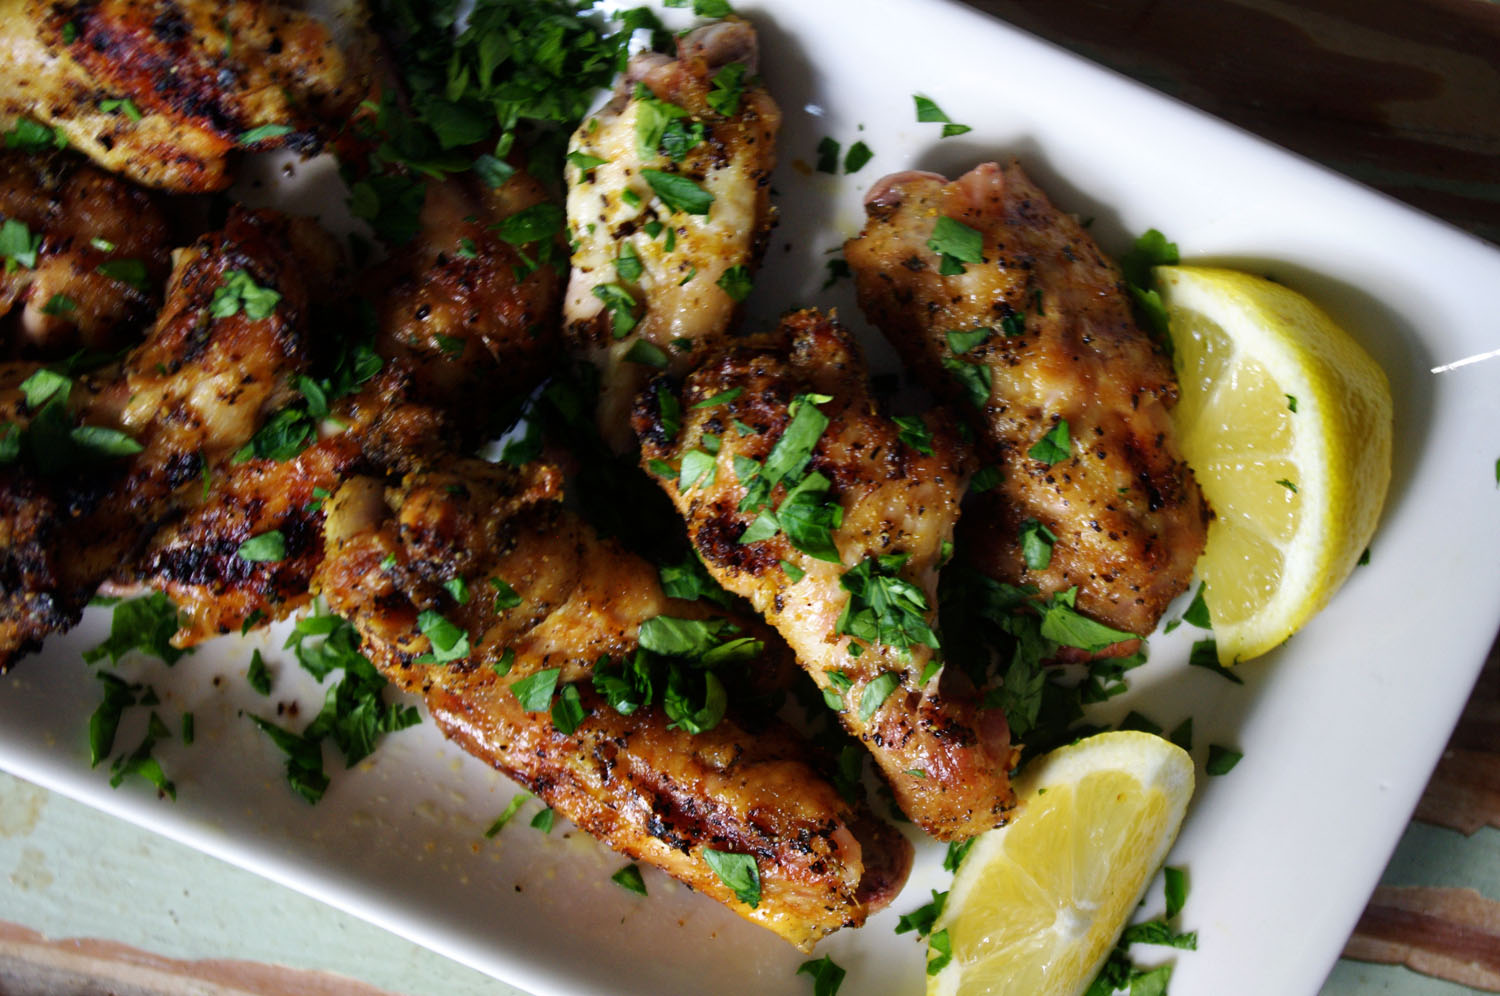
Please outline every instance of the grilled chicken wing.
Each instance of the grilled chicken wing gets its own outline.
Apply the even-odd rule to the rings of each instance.
[[[442,408],[475,442],[480,431],[493,428],[493,416],[529,393],[554,366],[558,348],[558,309],[562,279],[549,254],[529,243],[560,244],[563,208],[549,201],[541,182],[519,169],[504,184],[492,190],[473,179],[454,178],[428,186],[417,237],[368,275],[366,296],[376,302],[378,328],[376,350],[387,360],[404,361],[413,372],[415,397]]]
[[[14,232],[19,224],[35,245],[34,258],[13,258],[0,278],[0,313],[15,328],[9,335],[9,351],[17,355],[57,360],[78,350],[102,351],[118,346],[127,334],[142,331],[154,316],[169,267],[169,230],[158,197],[63,154],[40,156],[0,153],[0,217]]]
[[[915,419],[902,426],[877,414],[869,397],[864,360],[846,331],[814,311],[786,317],[780,329],[715,355],[674,394],[663,383],[641,394],[633,418],[645,461],[685,518],[691,539],[709,570],[725,588],[748,599],[783,636],[825,694],[840,702],[839,719],[873,753],[907,815],[942,840],[969,837],[1002,821],[1013,800],[1007,777],[1014,757],[1002,714],[978,709],[977,697],[961,675],[942,670],[933,631],[937,574],[969,475],[966,454],[946,427]]]
[[[773,722],[750,728],[730,716],[694,735],[649,701],[624,715],[587,685],[605,667],[638,654],[648,620],[713,620],[712,606],[667,598],[649,564],[598,537],[558,503],[561,474],[549,465],[535,463],[520,471],[475,460],[446,459],[390,488],[374,478],[353,478],[336,495],[326,529],[327,553],[318,581],[331,608],[356,624],[370,658],[391,681],[423,694],[439,726],[468,751],[512,776],[586,831],[633,858],[655,865],[804,949],[840,926],[856,925],[895,896],[910,865],[910,847],[899,835],[838,795],[812,764],[810,747]],[[762,895],[753,906],[738,898],[705,862],[705,848],[754,857]],[[523,683],[551,673],[560,691],[523,707]],[[568,698],[578,709],[576,726],[559,717],[557,704]]]
[[[145,184],[179,192],[215,191],[228,185],[227,158],[234,150],[289,147],[306,154],[317,150],[330,125],[336,126],[370,90],[372,49],[359,4],[346,4],[326,23],[304,11],[301,4],[268,0],[229,3],[197,0],[0,0],[0,48],[7,56],[0,64],[0,127],[7,128],[26,116],[60,129],[71,145],[107,169]]]
[[[182,626],[174,641],[185,646],[252,624],[280,619],[307,602],[313,575],[322,557],[323,502],[347,477],[362,473],[406,473],[431,456],[477,441],[496,413],[524,398],[549,371],[557,349],[557,315],[561,281],[550,263],[527,269],[518,250],[496,234],[510,218],[533,219],[560,227],[561,208],[548,203],[538,181],[519,170],[506,183],[490,191],[455,178],[429,187],[418,238],[364,276],[364,300],[373,302],[374,353],[385,369],[353,394],[335,401],[314,442],[288,459],[260,455],[222,468],[183,519],[157,534],[130,579],[167,592],[179,607]],[[245,540],[274,531],[283,536],[286,556],[277,561],[249,562],[236,553]],[[349,335],[337,359],[350,366]]]
[[[602,390],[598,413],[600,432],[619,452],[630,448],[629,405],[656,364],[682,375],[725,342],[736,306],[748,291],[750,276],[764,249],[774,217],[768,196],[780,111],[755,76],[757,41],[750,24],[734,20],[704,27],[682,38],[675,61],[650,52],[635,57],[615,98],[574,134],[568,168],[568,225],[575,247],[565,306],[565,333],[571,348],[600,369]]]
[[[866,199],[867,225],[845,248],[863,311],[885,333],[933,392],[970,414],[982,441],[982,455],[1002,472],[1002,483],[965,516],[963,545],[980,567],[998,580],[1035,585],[1046,593],[1078,586],[1077,608],[1112,626],[1144,636],[1152,630],[1169,601],[1184,590],[1205,541],[1206,510],[1199,490],[1176,445],[1168,412],[1178,396],[1169,363],[1133,319],[1120,272],[1072,217],[1059,212],[1015,163],[982,165],[952,183],[929,173],[900,173],[879,182]],[[968,228],[984,261],[962,263],[963,272],[945,275],[939,253],[928,245],[942,217]],[[1056,536],[1048,566],[1029,569],[1022,555],[1021,532],[1036,522]],[[1062,445],[1049,453],[1044,437]]]
[[[0,478],[0,667],[51,632],[71,626],[100,582],[120,568],[211,474],[248,441],[264,419],[288,394],[288,379],[305,365],[306,285],[336,258],[336,249],[314,225],[264,212],[234,212],[225,228],[177,253],[164,308],[147,339],[118,366],[77,378],[45,399],[37,392],[52,376],[33,376],[38,368],[12,368],[0,394],[0,406],[14,427],[5,431],[16,447]],[[215,316],[214,296],[237,271],[279,297],[263,318],[243,311]]]

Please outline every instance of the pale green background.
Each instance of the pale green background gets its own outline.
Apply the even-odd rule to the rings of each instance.
[[[0,772],[0,918],[27,926],[51,938],[101,937],[174,958],[236,958],[339,973],[410,996],[525,996],[517,990],[273,883]],[[1389,884],[1471,887],[1500,901],[1500,831],[1486,828],[1471,838],[1446,830],[1415,824],[1408,829],[1383,878]],[[1456,996],[1473,990],[1392,967],[1341,961],[1323,990],[1323,995],[1390,994],[1397,996]],[[1191,928],[1191,900],[1183,924]]]

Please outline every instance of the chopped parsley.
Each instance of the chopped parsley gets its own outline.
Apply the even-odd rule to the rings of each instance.
[[[147,270],[143,261],[136,259],[114,259],[105,261],[95,266],[95,272],[110,279],[116,280],[143,292],[149,290],[149,279]]]
[[[137,703],[136,694],[142,686],[130,684],[108,672],[99,671],[94,674],[103,687],[103,698],[90,717],[88,730],[91,767],[96,767],[112,750],[115,737],[125,709]]]
[[[954,376],[964,390],[966,399],[976,408],[984,409],[990,401],[992,388],[992,373],[988,365],[982,362],[970,363],[952,356],[944,356],[940,359],[944,369]]]
[[[259,126],[240,133],[237,137],[237,143],[242,146],[251,146],[291,134],[295,129],[288,125],[272,123]]]
[[[246,675],[247,682],[253,690],[263,696],[269,695],[271,688],[271,678],[259,649],[255,649],[253,653]]]
[[[5,257],[5,273],[13,272],[19,265],[33,270],[36,266],[42,241],[41,233],[33,234],[25,223],[14,218],[7,218],[0,226],[0,256]]]
[[[820,289],[825,290],[831,287],[841,279],[852,277],[852,271],[847,261],[840,256],[826,261],[825,265],[828,274]]]
[[[492,609],[497,613],[519,606],[522,601],[519,595],[509,583],[497,577],[491,577],[487,579],[487,583],[495,593],[493,598]]]
[[[141,777],[151,784],[163,795],[176,800],[175,786],[167,777],[159,762],[151,756],[156,743],[161,740],[170,739],[171,733],[154,710],[150,715],[147,731],[141,743],[131,754],[117,758],[112,765],[109,782],[112,788],[117,788],[127,777],[134,776]]]
[[[747,68],[743,62],[730,62],[722,67],[712,78],[712,88],[705,100],[716,113],[730,118],[738,112],[743,91],[745,75]]]
[[[618,284],[612,283],[592,287],[592,294],[602,302],[605,308],[612,316],[613,335],[615,339],[625,338],[638,322],[635,315],[636,301],[629,291]]]
[[[467,631],[453,623],[439,613],[431,610],[424,610],[418,614],[417,623],[419,631],[428,638],[431,648],[430,652],[417,656],[412,663],[418,664],[445,664],[468,657],[471,652]]]
[[[1195,642],[1190,650],[1189,664],[1211,671],[1236,684],[1243,684],[1243,680],[1230,668],[1224,667],[1219,660],[1217,651],[1216,640],[1208,639]]]
[[[170,641],[179,628],[177,609],[167,596],[159,591],[117,603],[113,610],[108,639],[81,655],[86,662],[95,663],[107,656],[112,665],[130,651],[139,651],[171,665],[191,651],[173,647]]]
[[[797,974],[811,976],[813,983],[813,996],[837,996],[847,972],[832,960],[831,956],[825,955],[822,959],[804,961],[798,968]]]
[[[849,635],[867,644],[882,644],[903,650],[919,645],[937,649],[940,642],[925,618],[930,608],[926,594],[916,585],[897,575],[909,558],[910,554],[891,554],[869,557],[844,573],[839,585],[850,594],[835,627],[835,633]]]
[[[970,490],[977,494],[991,490],[1004,480],[1003,474],[996,465],[987,465],[978,469],[971,479]]]
[[[268,562],[279,562],[286,557],[286,546],[284,534],[278,530],[272,530],[251,537],[240,544],[235,553],[242,560],[253,563]]]
[[[861,721],[868,721],[886,700],[900,685],[900,678],[895,672],[883,671],[865,685],[860,697],[858,712]]]
[[[547,668],[536,672],[515,682],[510,689],[512,694],[524,709],[529,712],[548,711],[561,669],[559,668]]]
[[[616,273],[620,280],[633,283],[639,280],[643,272],[643,265],[633,244],[627,241],[622,247],[618,256],[615,261]]]
[[[866,165],[874,156],[873,152],[864,141],[857,141],[850,146],[844,160],[843,171],[846,175],[856,173]]]
[[[970,126],[954,123],[948,115],[931,99],[919,94],[913,94],[917,121],[923,123],[940,123],[944,125],[941,135],[942,138],[952,137],[966,133],[972,130]]]
[[[1051,530],[1037,520],[1028,518],[1022,522],[1019,534],[1023,560],[1028,570],[1045,570],[1050,564],[1053,547],[1057,538]]]
[[[983,327],[977,327],[970,330],[951,330],[946,333],[946,340],[949,347],[955,354],[963,354],[980,345],[988,339],[994,332],[993,328]]]
[[[1285,488],[1293,494],[1298,493],[1298,486],[1293,482],[1287,479],[1278,479],[1275,483]]]
[[[647,889],[639,866],[632,863],[621,868],[611,876],[611,881],[631,892],[643,896],[647,896]]]
[[[1059,419],[1051,429],[1028,450],[1029,457],[1052,466],[1069,459],[1071,442],[1068,422],[1064,419]]]
[[[898,437],[901,442],[925,456],[933,456],[932,436],[931,431],[923,419],[918,416],[895,416],[891,419],[898,427]]]
[[[484,838],[493,839],[519,811],[525,803],[533,797],[530,793],[522,790],[512,797],[503,811],[490,825],[484,832]]]
[[[669,364],[669,358],[665,351],[654,344],[643,339],[637,339],[629,348],[624,355],[623,359],[627,362],[635,363],[661,370],[665,370]]]
[[[1243,757],[1243,752],[1211,743],[1205,767],[1206,773],[1212,776],[1218,776],[1226,774],[1234,768]]]
[[[825,136],[820,140],[817,149],[816,169],[820,172],[831,174],[837,174],[841,149],[841,143],[831,137]]]
[[[931,236],[927,243],[927,247],[941,256],[939,274],[944,275],[957,275],[965,272],[963,263],[977,264],[984,262],[983,249],[983,237],[980,232],[944,214],[938,217]]]
[[[926,975],[931,976],[936,975],[951,961],[952,955],[951,941],[947,929],[943,929],[932,933],[929,938],[928,952],[929,958],[926,967]]]
[[[722,883],[732,891],[737,899],[753,908],[758,907],[761,896],[761,885],[755,858],[751,855],[720,851],[705,847],[701,851],[703,858]]]
[[[133,122],[138,122],[142,120],[143,114],[135,103],[129,98],[109,98],[100,101],[98,107],[101,112],[108,114],[122,113]]]
[[[735,302],[743,301],[750,293],[753,283],[747,268],[741,263],[726,269],[716,283]]]
[[[349,768],[372,752],[381,736],[421,722],[416,708],[383,701],[387,682],[358,650],[359,636],[351,624],[332,614],[316,612],[299,619],[284,646],[293,650],[301,666],[320,682],[336,671],[344,672],[338,681],[326,691],[322,710],[299,735],[257,716],[249,717],[286,756],[285,773],[289,786],[309,803],[317,803],[330,783],[323,766],[322,742],[332,738]]]
[[[1150,229],[1137,239],[1133,248],[1121,258],[1121,268],[1138,313],[1148,329],[1154,333],[1157,342],[1170,353],[1171,341],[1168,335],[1168,318],[1166,308],[1154,286],[1153,267],[1159,265],[1172,265],[1179,262],[1180,256],[1177,245],[1169,241],[1158,230]]]
[[[43,313],[52,316],[62,316],[76,311],[77,303],[73,298],[61,293],[54,293],[42,308]]]
[[[43,152],[53,148],[66,148],[68,144],[65,134],[59,129],[52,128],[27,118],[21,118],[3,136],[5,148],[18,150],[30,153]]]
[[[713,194],[686,177],[653,169],[642,169],[641,174],[656,195],[670,210],[695,215],[707,215],[715,198]]]
[[[901,915],[894,931],[897,935],[914,932],[920,937],[929,935],[937,918],[942,911],[949,893],[931,890],[932,900],[908,914]],[[947,870],[955,871],[956,867]]]

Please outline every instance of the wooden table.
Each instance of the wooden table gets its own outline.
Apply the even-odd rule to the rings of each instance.
[[[1482,0],[971,0],[973,5],[1187,101],[1499,244],[1500,240],[1500,1]],[[105,992],[120,993],[370,993],[376,990],[465,996],[523,994],[287,890],[0,773],[0,994]],[[1447,996],[1472,990],[1438,976],[1500,992],[1500,661],[1493,652],[1487,671],[1347,953],[1355,958],[1412,964],[1430,977],[1396,966],[1344,959],[1327,982],[1323,996],[1386,993],[1402,996]],[[42,938],[100,938],[97,942],[47,941]]]

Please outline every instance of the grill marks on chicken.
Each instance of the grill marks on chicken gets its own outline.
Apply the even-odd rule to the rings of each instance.
[[[952,183],[931,173],[898,173],[879,182],[866,199],[867,225],[845,248],[861,306],[933,392],[969,415],[981,439],[981,458],[1001,470],[1002,484],[979,498],[964,520],[962,545],[980,568],[1002,582],[1033,584],[1046,593],[1078,586],[1077,608],[1112,626],[1142,635],[1150,633],[1169,601],[1185,589],[1205,539],[1206,510],[1196,483],[1177,449],[1168,412],[1177,395],[1169,363],[1132,318],[1121,275],[1076,220],[1060,212],[1014,163],[982,165]],[[959,222],[982,235],[983,263],[965,263],[961,274],[942,275],[939,254],[927,245],[942,216]],[[1027,521],[1039,522],[1057,536],[1047,568],[1027,568],[1019,535]],[[1052,464],[1031,455],[1032,448],[1065,420],[1072,442],[1065,458]],[[959,355],[947,333],[988,329],[983,341]]]
[[[700,29],[682,38],[675,61],[650,52],[635,57],[614,99],[575,133],[569,151],[577,154],[567,167],[569,228],[575,245],[572,274],[565,301],[565,332],[570,348],[600,369],[602,389],[598,418],[601,433],[619,452],[629,448],[628,407],[653,368],[640,351],[653,347],[674,374],[685,374],[726,341],[739,297],[720,284],[742,274],[746,285],[764,250],[775,217],[768,193],[781,112],[755,76],[758,43],[751,26],[733,19]],[[655,192],[646,170],[666,175],[668,183],[685,183],[713,197],[700,214],[675,208]],[[741,89],[732,107],[722,95],[729,81]],[[687,135],[671,155],[674,138],[661,138],[664,129]],[[578,155],[605,161],[581,167]],[[656,148],[640,147],[654,138]]]
[[[418,236],[365,278],[368,296],[376,302],[378,333],[375,349],[387,360],[403,362],[413,372],[415,398],[443,408],[473,443],[507,404],[530,392],[553,368],[559,351],[558,306],[563,281],[555,266],[532,246],[528,256],[498,233],[505,220],[524,213],[550,215],[559,226],[562,208],[550,203],[541,182],[519,170],[500,186],[492,189],[473,179],[454,178],[428,185]]]
[[[146,340],[117,367],[76,379],[68,395],[64,420],[126,433],[142,448],[131,457],[88,459],[54,473],[43,464],[48,454],[27,452],[0,472],[0,575],[5,581],[0,611],[0,665],[7,666],[18,652],[34,648],[46,634],[72,625],[99,584],[131,559],[161,524],[178,511],[205,475],[228,460],[286,395],[289,376],[305,367],[306,347],[301,328],[307,310],[307,284],[336,257],[336,248],[315,225],[266,212],[233,212],[224,230],[210,234],[177,255],[163,310]],[[232,270],[242,270],[282,296],[274,311],[257,320],[244,313],[214,319],[209,311],[214,293]],[[18,387],[31,368],[13,368],[0,401],[21,431],[32,431],[48,411],[30,411]]]
[[[331,608],[356,624],[372,662],[391,680],[423,695],[440,727],[466,750],[516,779],[589,833],[633,858],[656,866],[805,949],[840,926],[856,925],[892,899],[909,869],[911,851],[903,838],[839,796],[809,760],[815,753],[786,728],[767,721],[749,727],[732,715],[696,736],[675,728],[654,704],[623,716],[586,686],[600,655],[623,656],[636,651],[641,623],[663,614],[682,619],[706,619],[712,606],[666,598],[650,565],[597,536],[559,504],[561,474],[545,463],[516,470],[475,460],[447,459],[390,487],[371,477],[345,483],[331,507],[326,532],[327,554],[317,580]],[[514,694],[516,683],[547,668],[559,668],[559,686],[576,686],[585,716],[573,732],[562,733],[546,711],[527,712]],[[703,848],[755,856],[763,895],[754,908],[737,899],[704,861]],[[424,655],[444,650],[423,632],[422,612],[435,612],[463,634],[467,650],[452,661],[423,663]],[[504,581],[518,598],[496,603],[490,577]]]
[[[18,261],[0,274],[0,315],[9,327],[5,351],[18,356],[57,360],[80,349],[101,352],[122,345],[129,335],[145,328],[153,318],[170,264],[168,224],[157,197],[65,154],[41,156],[0,153],[0,220],[23,224],[33,238],[39,238],[34,266]],[[141,284],[110,274],[111,267],[131,266],[139,264]]]
[[[167,592],[179,608],[182,626],[174,642],[186,646],[254,622],[272,622],[305,604],[322,554],[323,502],[354,474],[406,474],[430,457],[479,440],[497,412],[514,407],[548,372],[556,353],[560,278],[550,263],[521,272],[518,252],[495,235],[494,225],[545,202],[545,194],[535,179],[520,171],[493,191],[458,179],[430,185],[417,238],[361,279],[374,315],[374,349],[385,370],[352,396],[337,401],[318,440],[292,459],[253,458],[222,467],[182,519],[157,535],[135,570],[133,579]],[[252,563],[236,555],[242,542],[271,530],[282,533],[288,554],[281,561]]]
[[[790,315],[775,333],[751,337],[713,357],[671,395],[682,421],[676,433],[662,410],[665,381],[640,396],[633,419],[645,462],[664,461],[676,471],[690,452],[718,449],[712,476],[684,489],[678,475],[658,478],[686,521],[690,537],[711,573],[725,588],[746,598],[778,630],[822,690],[842,696],[841,723],[872,752],[906,814],[942,840],[969,837],[1000,822],[1014,801],[1007,776],[1014,760],[1003,715],[983,711],[961,675],[938,669],[930,640],[854,641],[838,629],[852,596],[842,583],[853,568],[875,571],[915,587],[925,604],[906,623],[933,624],[937,573],[970,471],[966,455],[948,426],[928,421],[930,455],[900,440],[897,425],[877,413],[869,396],[864,360],[845,329],[811,311]],[[742,539],[760,512],[741,508],[750,482],[742,477],[745,457],[767,467],[794,417],[793,406],[816,405],[829,421],[812,450],[806,473],[822,475],[842,518],[831,534],[838,562],[825,561],[799,548],[785,532],[745,544]],[[767,499],[783,516],[789,482],[775,484]],[[871,558],[904,558],[892,568]]]
[[[0,45],[9,57],[0,67],[0,125],[7,127],[23,116],[60,128],[73,146],[103,166],[145,184],[179,192],[204,192],[227,187],[226,158],[238,148],[264,149],[285,146],[303,153],[318,151],[328,122],[342,120],[370,90],[373,49],[358,5],[343,4],[326,24],[295,4],[260,0],[230,3],[189,0],[0,0]]]

